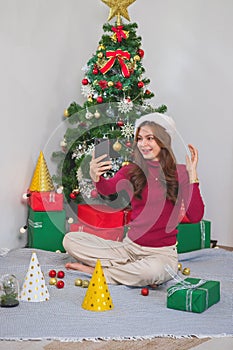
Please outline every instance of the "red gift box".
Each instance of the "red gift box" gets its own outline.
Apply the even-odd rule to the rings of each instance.
[[[125,209],[121,210],[112,208],[108,206],[104,205],[97,205],[99,204],[94,205],[80,204],[78,207],[78,213],[77,211],[78,220],[82,222],[85,225],[89,225],[100,228],[118,228],[123,226],[129,223],[130,219],[130,211]]]
[[[44,211],[42,212],[49,211],[59,211],[63,210],[63,194],[59,194],[55,192],[29,192],[28,205],[35,211]]]
[[[107,240],[120,241],[122,241],[124,236],[124,227],[111,228],[105,229],[107,228],[101,228],[82,223],[81,221],[76,222],[78,223],[74,223],[70,225],[70,231],[75,232],[85,232],[92,234]]]

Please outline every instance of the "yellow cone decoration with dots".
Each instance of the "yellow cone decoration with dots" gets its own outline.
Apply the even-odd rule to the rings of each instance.
[[[33,176],[29,189],[32,192],[46,192],[53,191],[55,190],[52,179],[49,172],[42,150],[39,155],[37,163]]]
[[[44,276],[41,270],[36,253],[32,253],[32,255],[30,263],[22,288],[20,296],[20,300],[22,301],[33,302],[40,302],[49,300],[49,293],[47,288],[45,284],[45,281]]]
[[[113,305],[112,301],[103,271],[101,265],[100,260],[97,260],[96,266],[91,279],[84,299],[82,305],[83,308],[90,311],[103,311],[112,310],[114,306]]]

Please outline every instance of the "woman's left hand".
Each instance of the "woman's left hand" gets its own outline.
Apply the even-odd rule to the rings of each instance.
[[[189,174],[190,183],[194,182],[196,181],[198,177],[197,176],[197,171],[198,155],[198,151],[193,145],[189,144],[188,143],[188,147],[190,152],[190,156],[188,155],[186,155],[186,168]]]

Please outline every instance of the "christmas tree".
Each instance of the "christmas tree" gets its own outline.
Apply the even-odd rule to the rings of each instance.
[[[167,109],[165,105],[154,107],[148,101],[155,95],[149,89],[150,80],[144,76],[145,70],[142,63],[144,55],[144,51],[141,46],[142,38],[136,34],[137,26],[136,22],[131,24],[127,7],[137,0],[101,0],[111,8],[107,24],[103,25],[103,34],[94,53],[87,63],[84,76],[81,83],[81,92],[86,100],[83,105],[73,102],[65,111],[64,116],[67,120],[68,127],[61,143],[62,150],[53,154],[53,159],[58,162],[57,173],[53,178],[54,182],[63,187],[65,197],[68,202],[72,199],[77,203],[88,202],[88,200],[96,200],[100,199],[89,177],[89,164],[96,140],[101,139],[109,139],[111,145],[110,154],[112,162],[112,170],[103,176],[112,177],[116,171],[131,160],[134,126],[136,119],[143,115],[155,112],[164,113]],[[109,23],[113,18],[114,24]],[[125,19],[129,22],[125,24]]]

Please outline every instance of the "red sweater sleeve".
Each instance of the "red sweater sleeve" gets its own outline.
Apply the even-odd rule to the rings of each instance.
[[[186,215],[191,222],[194,223],[201,221],[204,215],[204,210],[205,206],[200,192],[199,183],[190,184],[189,179],[188,173],[186,169],[185,165],[179,165],[178,168],[178,172],[179,190],[178,197],[182,198],[183,200],[186,211]]]
[[[112,178],[106,179],[102,176],[101,176],[99,181],[95,184],[97,191],[104,195],[108,195],[120,192],[120,191],[125,190],[129,194],[130,198],[133,196],[133,187],[128,178],[127,174],[130,165],[129,165],[122,167]]]

